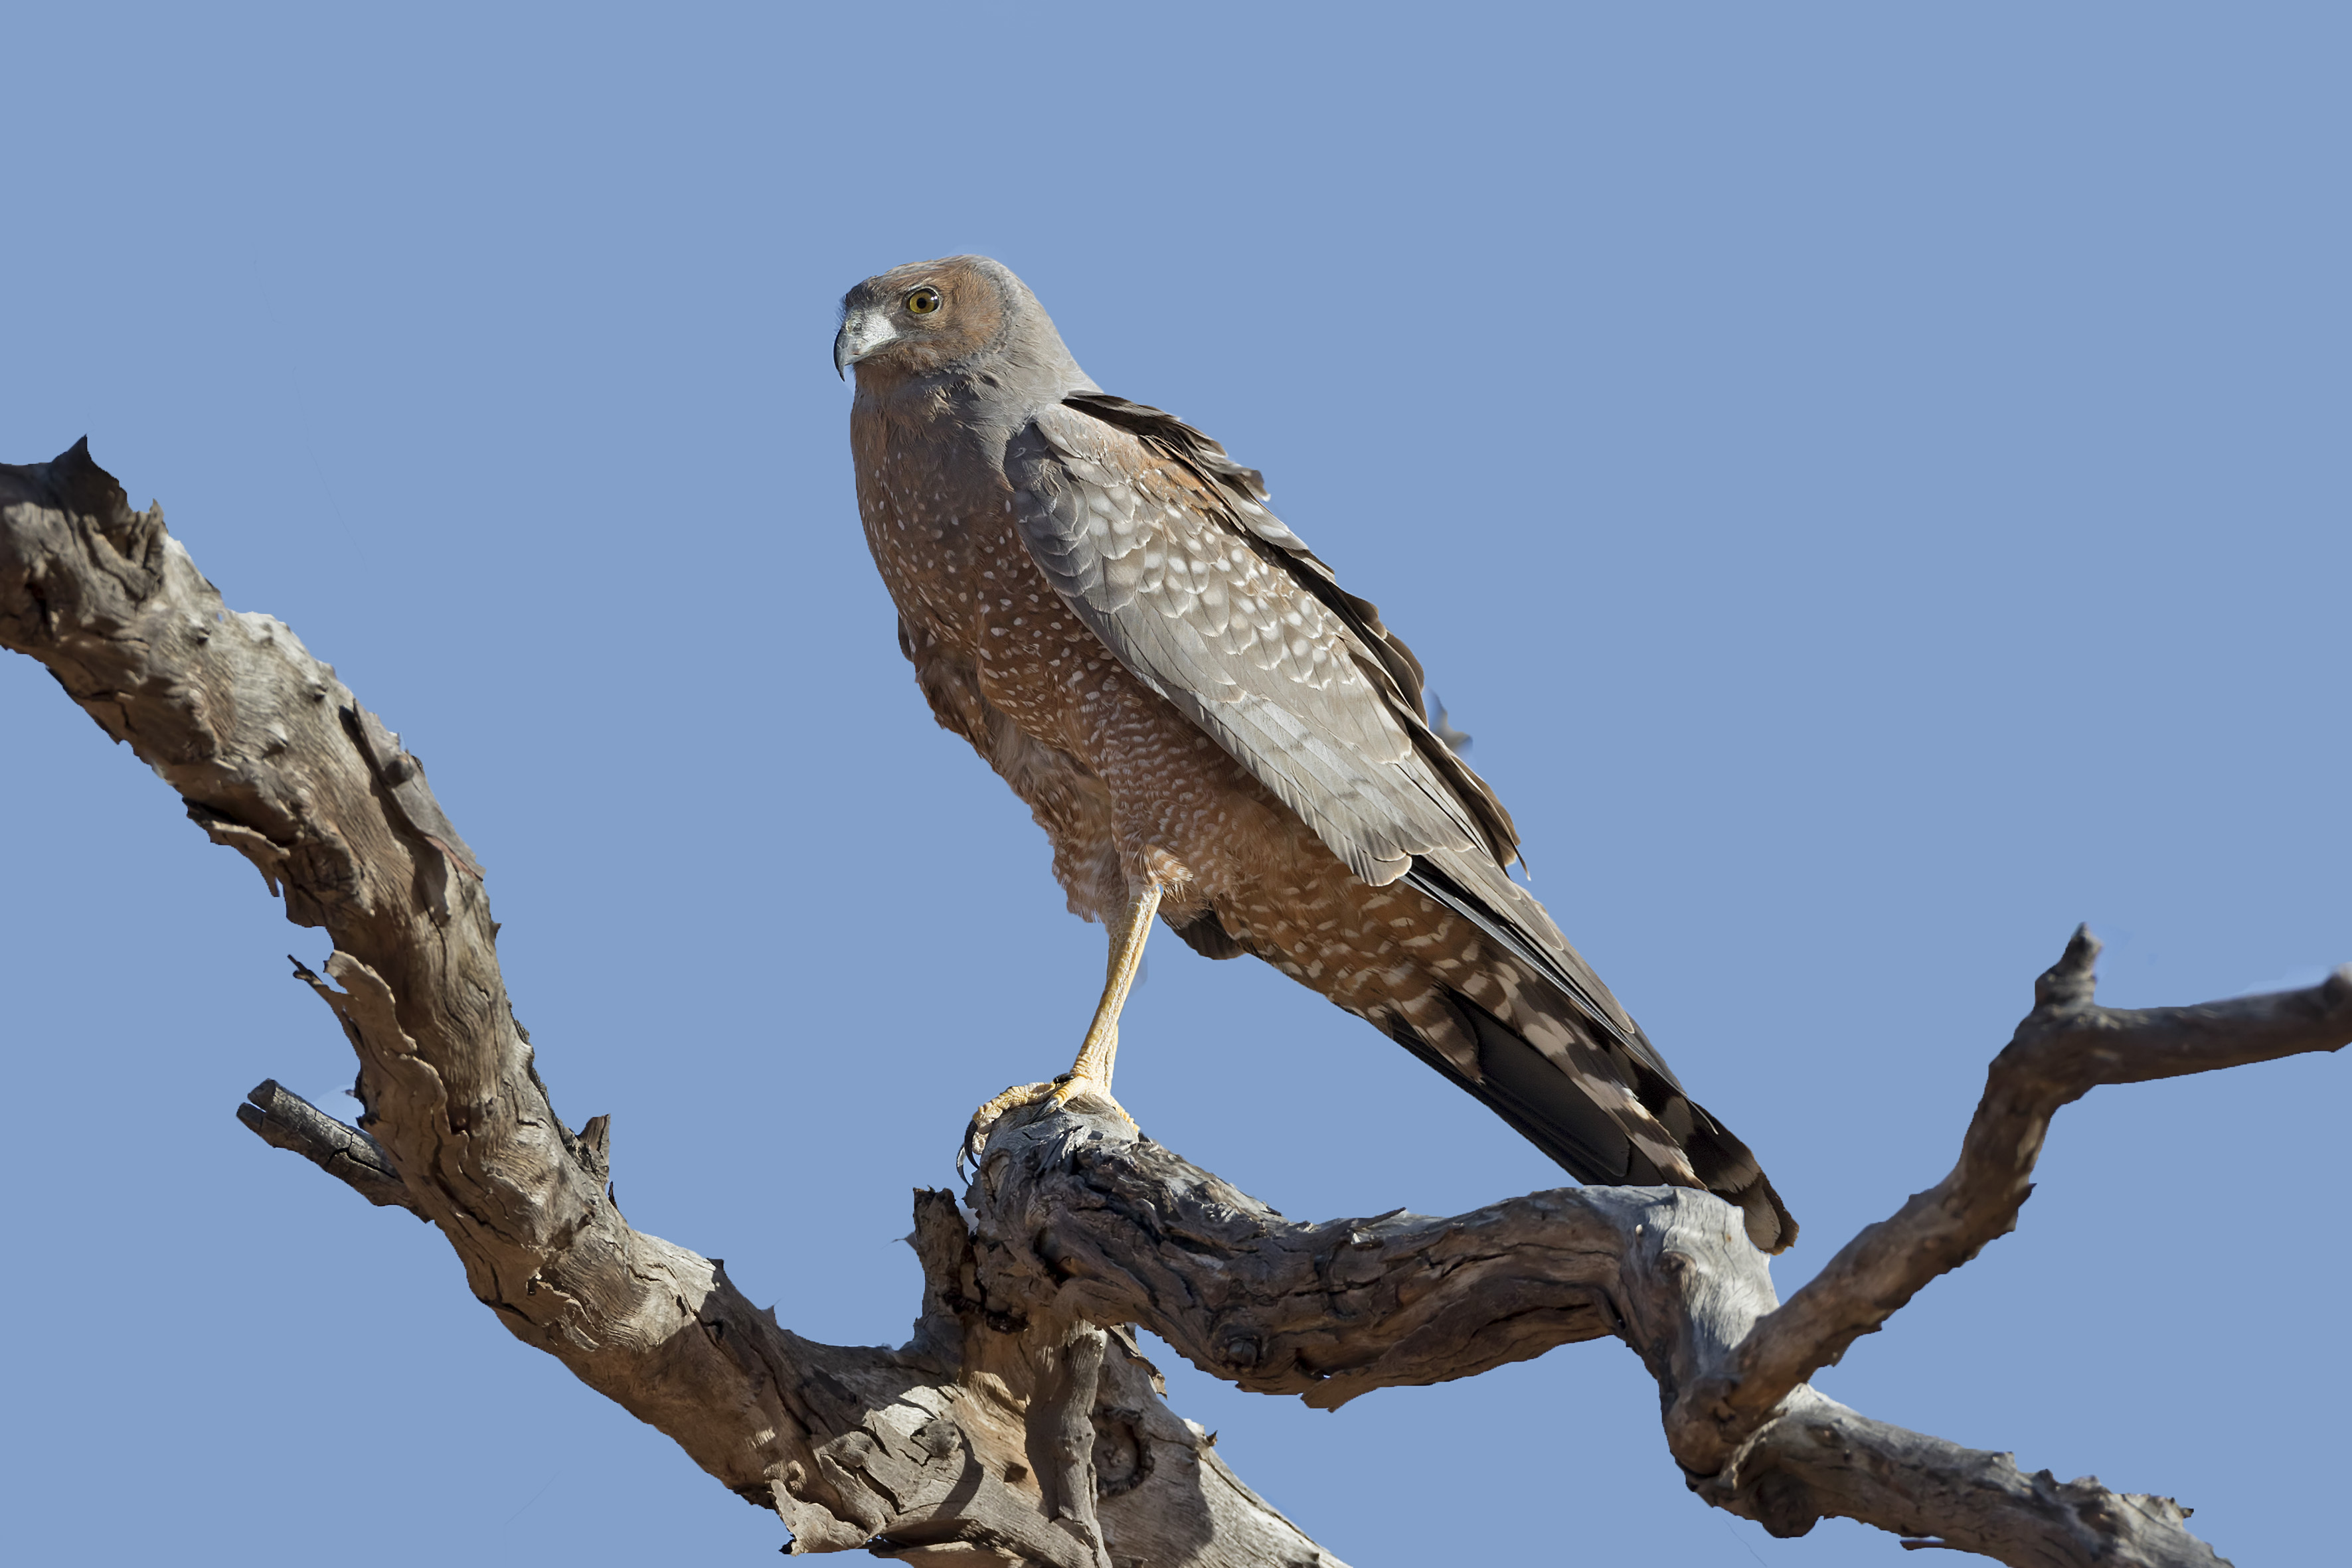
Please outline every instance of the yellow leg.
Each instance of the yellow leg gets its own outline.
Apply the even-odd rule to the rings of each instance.
[[[1105,985],[1097,1007],[1071,1070],[1051,1082],[1012,1087],[992,1098],[974,1113],[962,1144],[960,1158],[976,1161],[992,1125],[1003,1113],[1016,1107],[1045,1103],[1056,1110],[1082,1093],[1092,1092],[1131,1124],[1133,1120],[1111,1095],[1110,1089],[1118,1046],[1119,1017],[1142,958],[1147,939],[1161,897],[1157,883],[1147,883],[1118,914],[1109,932],[1109,951]]]
[[[1118,1040],[1118,1019],[1144,954],[1145,945],[1162,894],[1157,884],[1149,883],[1129,902],[1111,932],[1105,988],[1070,1074],[1059,1082],[1076,1078],[1093,1080],[1107,1096],[1109,1092]],[[1061,1103],[1071,1097],[1066,1093],[1058,1097]]]

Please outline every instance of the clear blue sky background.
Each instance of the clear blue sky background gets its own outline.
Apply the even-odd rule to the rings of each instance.
[[[1075,7],[16,8],[7,23],[5,460],[40,461],[82,435],[238,606],[280,615],[412,744],[490,873],[512,992],[566,1119],[612,1112],[619,1193],[634,1223],[708,1253],[805,1334],[894,1343],[917,1305],[908,1190],[939,1183],[974,1102],[1066,1062],[1095,994],[1102,934],[1067,916],[1026,813],[917,695],[858,531],[829,339],[841,290],[896,262],[977,249],[1024,274],[1104,387],[1183,413],[1268,475],[1279,510],[1410,638],[1527,836],[1538,891],[1697,1092],[1758,1148],[1806,1228],[1782,1290],[1948,1166],[1984,1070],[2078,919],[2105,936],[2108,1000],[2177,1003],[2306,981],[2352,955],[2347,868],[2347,14],[2336,5]],[[359,1201],[230,1120],[244,1090],[273,1075],[332,1106],[350,1054],[279,954],[325,955],[28,661],[0,662],[10,1250],[2,1530],[23,1562],[767,1563],[784,1535],[477,1306],[436,1232]],[[2023,1224],[1822,1379],[1869,1414],[2195,1505],[2198,1528],[2243,1564],[2332,1557],[2341,1359],[2314,1353],[2342,1300],[2347,1063],[2312,1060],[2099,1095],[2061,1116]],[[1635,1358],[1609,1343],[1329,1414],[1231,1392],[1169,1360],[1174,1404],[1214,1427],[1241,1473],[1358,1568],[1452,1563],[1895,1563],[1893,1539],[1837,1522],[1781,1543],[1685,1496]],[[1211,965],[1163,938],[1128,1018],[1119,1091],[1153,1134],[1295,1216],[1454,1211],[1563,1179],[1531,1148],[1368,1028],[1251,962]]]

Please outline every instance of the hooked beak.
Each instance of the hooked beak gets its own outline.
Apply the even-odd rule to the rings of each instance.
[[[859,362],[898,337],[897,332],[886,319],[871,310],[854,313],[845,319],[834,344],[834,360],[837,373],[845,379],[846,368]]]

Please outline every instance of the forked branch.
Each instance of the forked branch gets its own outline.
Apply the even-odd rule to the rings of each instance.
[[[1969,1260],[1988,1243],[2013,1228],[2055,1111],[2099,1086],[2147,1082],[2338,1049],[2352,1039],[2352,964],[2306,989],[2178,1008],[2120,1010],[2095,1005],[2094,966],[2100,944],[2082,926],[2058,962],[2035,982],[2035,1006],[1990,1068],[1986,1091],[1964,1138],[1959,1161],[1947,1177],[1850,1241],[1821,1273],[1753,1328],[1722,1373],[1690,1385],[1668,1416],[1677,1458],[1695,1472],[1713,1473],[1781,1399],[1822,1367],[1836,1364],[1856,1338],[1876,1331],[1932,1279]]]
[[[153,511],[137,514],[80,445],[51,464],[0,470],[0,643],[39,658],[86,711],[177,788],[204,831],[251,859],[297,924],[326,926],[335,951],[310,983],[334,1010],[360,1060],[358,1129],[268,1083],[238,1114],[268,1142],[300,1153],[376,1203],[406,1207],[439,1227],[509,1329],[670,1437],[732,1490],[783,1517],[799,1552],[859,1548],[915,1563],[1290,1564],[1334,1562],[1230,1474],[1198,1427],[1168,1411],[1123,1324],[1145,1325],[1214,1376],[1332,1408],[1375,1388],[1466,1377],[1570,1342],[1613,1335],[1635,1348],[1661,1385],[1669,1448],[1703,1499],[1789,1536],[1830,1513],[2019,1564],[2187,1564],[2216,1562],[2168,1500],[2021,1473],[2011,1460],[1869,1420],[1818,1395],[1803,1380],[2014,1223],[2053,1113],[2091,1088],[2336,1048],[2352,1037],[2352,968],[2309,990],[2189,1009],[2120,1012],[2092,1001],[2093,941],[2079,933],[1999,1060],[1953,1175],[1860,1236],[1784,1307],[1729,1206],[1686,1189],[1591,1188],[1536,1193],[1446,1220],[1407,1213],[1300,1226],[1087,1106],[1007,1116],[992,1134],[963,1212],[947,1193],[918,1193],[915,1239],[927,1285],[913,1338],[898,1351],[827,1347],[794,1336],[737,1293],[719,1264],[629,1228],[611,1200],[606,1119],[572,1133],[555,1114],[504,992],[480,864],[434,800],[420,765],[279,622],[227,611]]]

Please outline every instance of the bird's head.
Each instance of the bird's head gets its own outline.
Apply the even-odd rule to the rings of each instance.
[[[833,352],[837,372],[858,366],[861,388],[898,383],[943,372],[965,374],[992,382],[1049,384],[1053,399],[1093,386],[1068,354],[1049,316],[1018,277],[996,261],[981,256],[962,256],[902,266],[863,281],[844,296],[842,321]]]

